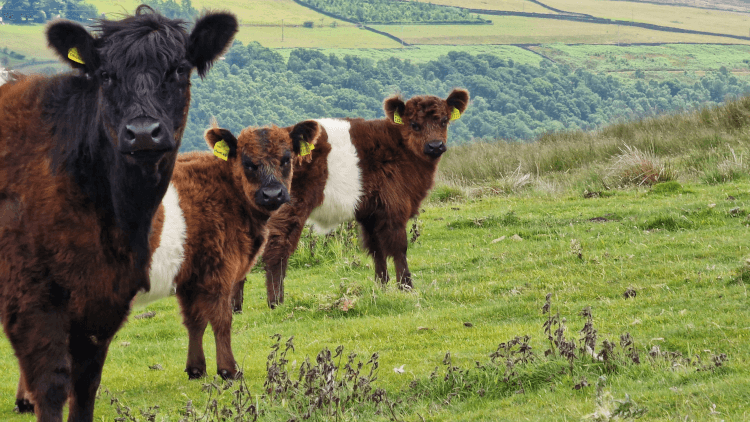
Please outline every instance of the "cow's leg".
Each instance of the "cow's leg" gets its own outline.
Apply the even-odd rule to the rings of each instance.
[[[204,294],[195,276],[177,286],[176,295],[180,303],[183,316],[183,322],[188,332],[189,342],[185,373],[187,372],[189,379],[197,379],[206,375],[206,364],[202,341],[208,322],[204,308],[200,302]]]
[[[26,383],[23,371],[20,371],[19,381],[16,396],[16,410],[20,413],[34,413],[34,406],[30,399],[27,389]]]
[[[233,288],[232,301],[232,312],[238,314],[242,313],[243,304],[244,300],[244,287],[246,279],[243,277],[242,279],[236,282]]]
[[[71,333],[70,349],[72,361],[72,383],[73,389],[70,397],[68,422],[93,422],[96,393],[101,380],[102,369],[105,362],[111,338],[101,339],[81,333],[77,333]]]
[[[231,346],[231,326],[232,322],[231,299],[231,295],[227,294],[219,297],[210,309],[208,316],[214,333],[216,346],[217,372],[223,379],[234,379],[242,375],[238,372],[236,362],[234,358]]]
[[[379,226],[382,225],[375,216],[369,216],[365,218],[358,219],[361,229],[363,244],[373,258],[375,268],[376,278],[380,280],[383,285],[387,283],[389,279],[387,267],[386,255],[382,245],[382,240],[380,237],[382,230]]]
[[[379,234],[383,247],[387,254],[393,257],[399,288],[407,290],[413,288],[411,274],[408,267],[407,260],[407,246],[406,223],[402,224],[395,224],[388,227]]]
[[[266,275],[267,301],[270,308],[275,308],[278,304],[282,304],[284,300],[284,282],[289,258],[296,249],[303,229],[303,221],[298,220],[294,215],[284,216],[278,220],[274,219],[272,230],[268,231],[272,233],[269,237],[263,255],[263,261],[265,265]]]
[[[21,376],[18,388],[24,390],[24,396],[31,396],[37,421],[52,422],[62,421],[63,407],[68,398],[71,385],[71,358],[68,347],[69,324],[67,315],[62,311],[49,310],[50,304],[39,304],[26,307],[28,311],[19,312],[17,307],[5,306],[2,313],[2,321],[7,335],[19,360]]]

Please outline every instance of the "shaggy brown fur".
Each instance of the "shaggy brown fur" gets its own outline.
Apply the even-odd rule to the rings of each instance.
[[[184,260],[174,281],[189,337],[189,345],[186,369],[190,380],[206,375],[206,364],[202,343],[204,331],[210,321],[215,337],[218,374],[225,379],[239,376],[231,347],[232,297],[235,281],[243,278],[253,266],[266,241],[266,221],[283,204],[289,201],[288,191],[292,179],[294,158],[300,150],[300,142],[315,143],[320,133],[318,123],[306,120],[290,128],[245,128],[236,139],[229,131],[215,127],[206,131],[206,141],[211,148],[222,139],[230,146],[229,159],[225,161],[207,153],[192,152],[178,158],[172,181],[177,190],[187,229]],[[153,237],[159,236],[155,230]]]
[[[0,311],[3,327],[19,361],[20,375],[17,403],[20,411],[35,411],[38,421],[61,421],[65,402],[69,400],[69,421],[93,421],[95,396],[110,342],[129,312],[131,300],[139,289],[148,289],[149,233],[151,222],[169,182],[187,115],[191,67],[205,68],[220,54],[236,32],[236,18],[226,14],[208,14],[196,23],[194,34],[189,35],[180,22],[167,19],[145,8],[139,8],[135,15],[118,22],[106,21],[99,23],[100,37],[92,37],[80,24],[58,20],[47,27],[47,38],[52,47],[79,72],[50,78],[26,77],[0,86]],[[163,85],[168,94],[141,91],[127,82],[137,79]],[[85,63],[74,62],[66,57],[74,46]],[[144,48],[138,30],[146,27],[151,41]],[[121,61],[126,54],[140,60],[125,67]],[[144,131],[144,127],[161,127],[161,131]],[[104,69],[121,73],[105,75]],[[132,117],[125,109],[139,113]]]
[[[379,120],[345,119],[351,123],[350,136],[358,156],[364,190],[354,216],[360,225],[364,245],[374,260],[376,276],[384,283],[388,281],[386,258],[393,257],[400,287],[412,288],[412,281],[406,258],[407,246],[406,225],[409,219],[418,214],[420,205],[431,187],[440,156],[446,149],[447,129],[453,108],[463,113],[468,106],[469,96],[468,91],[456,89],[445,100],[432,96],[417,96],[405,102],[398,96],[385,99],[384,108],[387,118]],[[271,308],[284,301],[283,283],[289,258],[297,246],[302,229],[311,212],[324,201],[323,193],[328,176],[328,155],[331,149],[328,141],[328,134],[323,133],[310,161],[296,165],[292,186],[292,202],[283,206],[269,221],[269,237],[263,257],[266,268],[267,301]],[[394,111],[401,117],[403,124],[394,123]],[[242,292],[238,288],[234,302],[240,302]]]

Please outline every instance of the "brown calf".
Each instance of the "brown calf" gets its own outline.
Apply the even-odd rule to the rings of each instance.
[[[367,121],[362,119],[322,119],[318,121],[325,130],[312,154],[312,160],[296,164],[292,187],[292,202],[283,206],[269,221],[269,235],[263,258],[266,268],[267,301],[271,308],[284,301],[283,283],[289,258],[296,248],[305,222],[310,221],[318,231],[329,231],[348,219],[355,218],[360,226],[364,245],[374,260],[376,276],[384,283],[388,281],[386,258],[393,257],[400,287],[412,288],[412,282],[406,258],[407,246],[406,223],[419,212],[419,206],[433,184],[433,179],[441,154],[446,151],[447,129],[450,120],[457,118],[466,110],[469,100],[468,91],[456,89],[445,99],[432,96],[417,96],[405,102],[397,95],[384,101],[385,119]],[[238,289],[234,300],[236,309],[242,302],[242,290]]]
[[[92,421],[96,394],[110,342],[128,314],[131,301],[139,289],[148,289],[149,237],[152,219],[167,189],[181,141],[190,102],[190,73],[196,67],[201,77],[230,42],[238,26],[231,14],[207,14],[198,20],[189,35],[183,22],[166,18],[141,5],[134,15],[119,21],[102,21],[93,27],[99,32],[94,37],[80,24],[58,20],[46,27],[48,43],[76,71],[52,77],[21,77],[0,86],[0,311],[3,327],[19,361],[20,377],[16,403],[20,412],[35,411],[38,421],[62,421],[64,403],[69,400],[69,421]]]
[[[178,158],[171,184],[154,222],[151,241],[153,253],[150,273],[151,291],[136,296],[136,304],[143,304],[168,295],[175,285],[189,337],[189,347],[186,368],[190,380],[206,375],[206,364],[202,343],[204,331],[210,321],[215,337],[218,374],[224,379],[237,377],[238,373],[231,347],[232,295],[235,282],[249,272],[266,242],[268,218],[283,204],[289,201],[288,191],[293,175],[293,161],[305,161],[299,149],[315,143],[321,131],[315,121],[306,121],[289,128],[245,128],[236,139],[229,131],[215,127],[204,134],[211,149],[223,140],[228,149],[226,161],[207,153],[192,152]]]

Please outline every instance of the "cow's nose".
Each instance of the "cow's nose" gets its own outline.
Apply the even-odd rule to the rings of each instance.
[[[272,211],[278,209],[280,206],[289,201],[289,198],[284,188],[278,185],[261,188],[256,196],[256,203],[259,205]]]
[[[140,118],[132,121],[125,126],[125,130],[122,139],[120,150],[125,153],[167,151],[174,149],[174,144],[171,140],[171,137],[163,130],[162,126],[158,121],[148,118]]]
[[[425,145],[424,149],[424,153],[433,157],[438,157],[442,155],[447,149],[445,144],[441,141],[432,141]]]

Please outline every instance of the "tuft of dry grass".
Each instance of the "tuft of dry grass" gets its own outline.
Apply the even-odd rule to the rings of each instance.
[[[676,179],[676,173],[665,162],[650,151],[643,151],[635,147],[626,144],[624,148],[620,148],[620,153],[614,157],[614,161],[609,169],[609,177],[613,180],[612,184],[623,187],[626,186],[650,186],[662,182],[671,181]]]

